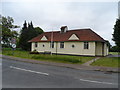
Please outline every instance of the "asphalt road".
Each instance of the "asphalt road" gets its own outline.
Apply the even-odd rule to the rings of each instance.
[[[3,59],[2,64],[2,87],[5,88],[118,88],[118,74],[116,73],[108,73],[96,71],[82,70],[78,70],[69,68],[53,66],[48,65],[36,64],[22,62],[18,61],[10,60]]]

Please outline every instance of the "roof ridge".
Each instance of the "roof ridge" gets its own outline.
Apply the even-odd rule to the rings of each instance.
[[[92,30],[89,28],[85,28],[81,29],[71,29],[67,31],[73,31],[84,30]],[[56,32],[61,32],[59,31],[46,31],[48,32],[43,32],[45,33]]]
[[[42,33],[45,33],[56,32],[61,32],[59,31],[49,31],[45,32]]]

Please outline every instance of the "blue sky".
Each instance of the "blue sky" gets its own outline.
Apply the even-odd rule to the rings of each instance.
[[[3,16],[10,16],[14,18],[14,24],[16,24],[22,27],[23,24],[25,20],[28,22],[32,21],[35,27],[37,26],[41,27],[44,31],[59,30],[62,25],[67,25],[69,29],[89,28],[90,28],[93,30],[105,39],[110,41],[111,44],[114,45],[114,42],[110,39],[112,39],[113,28],[116,20],[118,17],[118,4],[117,0],[113,2],[114,1],[108,0],[112,2],[105,1],[103,2],[97,1],[99,2],[92,1],[90,0],[85,2],[81,2],[77,0],[65,0],[67,1],[59,0],[43,0],[45,1],[37,0],[5,0],[1,2],[2,6],[2,10],[0,10]],[[16,30],[20,32],[20,28]]]

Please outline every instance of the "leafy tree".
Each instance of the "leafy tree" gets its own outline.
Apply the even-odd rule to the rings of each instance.
[[[12,32],[11,30],[11,37],[18,38],[18,34],[19,35],[17,31],[13,30]]]
[[[35,28],[33,27],[32,20],[30,24],[29,22],[27,27],[27,25],[26,20],[23,25],[23,27],[21,31],[19,43],[19,46],[24,50],[30,50],[31,46],[31,43],[27,42],[30,40],[34,37],[35,37],[43,32],[44,31],[40,28],[39,27]]]
[[[13,27],[12,23],[14,22],[13,18],[8,16],[9,17],[2,17],[2,26],[8,28],[12,28]]]
[[[2,27],[2,40],[3,44],[5,44],[9,46],[10,41],[9,43],[9,41],[11,36],[11,32],[10,29],[6,28],[7,27]]]
[[[44,32],[40,27],[36,27],[34,28],[36,33],[35,32],[35,36],[37,36],[42,33]]]
[[[1,16],[1,21],[0,25],[2,30],[2,34],[1,38],[2,40],[1,41],[3,45],[4,46],[8,46],[6,47],[10,46],[11,39],[14,37],[15,38],[19,37],[18,36],[18,35],[17,31],[11,30],[12,29],[20,27],[16,25],[13,25],[14,21],[13,18],[8,16],[8,17]]]
[[[114,40],[116,45],[118,48],[119,53],[120,51],[120,19],[118,19],[117,18],[116,23],[114,26],[113,38],[113,42]]]

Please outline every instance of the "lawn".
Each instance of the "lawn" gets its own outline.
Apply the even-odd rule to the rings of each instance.
[[[109,52],[109,54],[116,55],[118,55],[118,52]]]
[[[78,64],[82,64],[88,61],[93,59],[95,57],[90,57],[76,56],[61,55],[51,55],[45,54],[47,55],[39,54],[29,54],[29,52],[28,51],[24,51],[20,49],[14,50],[14,51],[9,48],[4,48],[2,52],[2,54],[10,56],[23,58],[36,60],[47,61],[57,62],[66,63]]]
[[[119,63],[120,65],[120,57],[103,57],[98,60],[92,63],[91,65],[96,66],[101,66],[114,67],[120,67]]]

